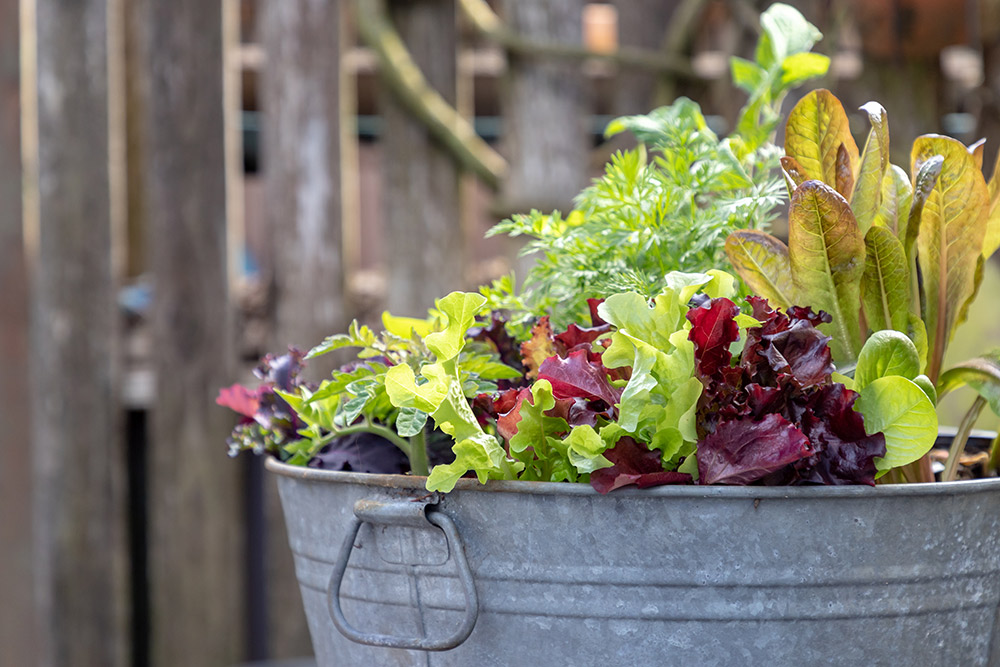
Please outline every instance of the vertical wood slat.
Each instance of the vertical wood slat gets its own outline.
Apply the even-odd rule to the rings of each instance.
[[[423,316],[436,298],[461,287],[464,268],[464,254],[459,197],[459,170],[453,158],[429,134],[426,127],[393,100],[391,93],[383,87],[381,100],[383,121],[382,147],[384,233],[388,278],[387,307],[393,314]],[[390,0],[389,5],[391,17],[398,32],[427,81],[453,106],[456,100],[457,54],[457,31],[454,1],[450,0]]]
[[[618,13],[618,32],[620,45],[642,48],[655,51],[660,49],[680,0],[614,0]],[[656,72],[619,66],[615,76],[615,91],[612,103],[612,115],[617,116],[648,113],[653,107],[657,80]]]
[[[263,168],[267,221],[274,251],[272,280],[276,311],[274,350],[280,350],[290,344],[306,351],[327,336],[345,329],[345,283],[342,241],[340,32],[342,3],[299,0],[269,0],[262,3],[259,27],[267,60],[262,74],[263,140]],[[265,596],[268,604],[268,650],[274,659],[308,655],[311,647],[274,480],[269,474],[265,480],[267,535]],[[310,363],[310,378],[319,381],[331,369],[328,358]]]
[[[502,102],[504,122],[504,146],[511,165],[503,194],[503,212],[527,211],[531,209],[570,211],[572,199],[586,184],[589,144],[587,123],[589,108],[580,62],[533,59],[511,55]],[[526,39],[566,44],[580,44],[582,40],[582,13],[585,0],[504,0],[505,17],[511,30]]]
[[[3,379],[0,385],[0,466],[0,507],[9,508],[0,524],[0,587],[4,600],[0,607],[0,644],[3,648],[4,659],[20,665],[37,664],[37,632],[34,615],[26,612],[32,609],[31,486],[30,427],[28,393],[24,389],[28,382],[28,287],[22,228],[19,47],[19,0],[0,0],[0,287],[0,363]]]
[[[146,111],[149,248],[154,285],[153,321],[156,397],[151,409],[149,466],[151,659],[153,665],[217,666],[238,663],[243,655],[241,467],[226,457],[224,441],[232,424],[227,413],[213,404],[219,388],[231,381],[231,316],[228,293],[223,77],[223,15],[221,2],[141,0],[140,9],[143,62],[146,72],[143,107]]]
[[[37,3],[37,247],[31,259],[31,386],[33,434],[36,595],[39,602],[41,665],[91,664],[122,665],[128,652],[124,628],[125,598],[121,485],[122,454],[117,396],[117,317],[112,259],[113,173],[109,120],[108,29],[110,3],[106,0],[82,0],[71,3]]]

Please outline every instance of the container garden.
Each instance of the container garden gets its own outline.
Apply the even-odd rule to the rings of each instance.
[[[268,460],[267,468],[277,475],[290,541],[319,665],[574,665],[595,663],[713,665],[996,665],[1000,659],[995,632],[1000,586],[1000,479],[924,484],[790,488],[759,487],[667,486],[640,490],[620,489],[604,496],[583,484],[462,480],[450,493],[427,495],[422,478],[309,469]],[[338,566],[347,558],[347,568],[338,587]],[[337,604],[346,620],[335,626]],[[435,651],[405,650],[405,646],[424,646]]]
[[[810,92],[790,113],[784,155],[769,144],[784,93],[825,69],[828,61],[807,51],[820,35],[791,8],[776,4],[760,19],[765,32],[756,62],[734,61],[734,80],[751,94],[736,133],[720,142],[690,99],[610,127],[634,132],[644,147],[615,157],[605,176],[581,194],[573,213],[519,216],[498,226],[500,232],[529,235],[544,257],[519,291],[508,278],[474,293],[450,293],[423,319],[384,315],[382,333],[357,324],[321,343],[304,358],[352,348],[358,356],[316,386],[303,381],[301,352],[264,359],[259,388],[229,387],[218,400],[247,417],[229,440],[232,454],[246,449],[271,454],[319,664],[579,664],[591,662],[704,665],[751,664],[998,664],[1000,478],[954,482],[975,418],[987,404],[1000,415],[1000,358],[992,354],[944,370],[943,351],[978,290],[984,263],[1000,244],[1000,178],[984,181],[980,149],[930,134],[916,141],[910,175],[889,163],[886,111],[873,102],[863,107],[873,126],[862,152],[848,130],[846,113],[829,91]],[[934,405],[940,396],[966,384],[979,393],[937,471],[928,455],[939,431]],[[788,245],[762,231],[785,192],[790,198]],[[996,472],[1000,447],[994,439],[980,471]]]

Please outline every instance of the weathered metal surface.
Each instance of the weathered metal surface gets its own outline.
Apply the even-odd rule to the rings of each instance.
[[[506,665],[579,665],[601,655],[621,664],[746,665],[1000,665],[1000,640],[994,639],[1000,590],[1000,479],[942,484],[837,488],[673,487],[617,491],[602,497],[585,485],[505,482],[481,486],[467,479],[426,513],[451,516],[464,542],[479,599],[479,617],[469,638],[453,650],[437,653],[370,647],[350,642],[335,629],[327,609],[326,590],[338,551],[354,520],[357,501],[397,502],[424,498],[423,479],[296,469],[269,460],[268,468],[278,476],[296,567],[319,664]],[[453,555],[441,564],[442,534],[398,525],[393,534],[364,523],[356,538],[340,594],[346,619],[372,633],[439,638],[453,633],[463,620],[466,604]],[[408,554],[409,565],[384,555]]]

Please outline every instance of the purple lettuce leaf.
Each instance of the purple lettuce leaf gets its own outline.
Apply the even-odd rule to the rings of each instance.
[[[796,465],[794,478],[788,483],[841,485],[846,484],[875,484],[876,467],[873,459],[885,456],[886,450],[884,434],[880,433],[869,435],[865,430],[862,416],[851,408],[859,395],[840,384],[832,384],[817,389],[810,394],[801,408],[800,422],[802,430],[809,439],[817,453]]]
[[[753,382],[768,386],[779,385],[778,375],[787,374],[801,388],[829,383],[833,367],[828,343],[830,338],[822,334],[815,326],[830,321],[830,317],[826,312],[813,313],[810,308],[792,307],[787,315],[771,309],[765,299],[758,297],[749,297],[754,317],[762,322],[762,326],[749,329],[740,364]]]
[[[610,467],[596,470],[590,476],[591,486],[601,494],[606,494],[613,490],[624,486],[633,485],[643,488],[667,484],[692,484],[692,478],[689,474],[663,470],[660,450],[650,450],[630,437],[620,438],[615,446],[605,451],[604,456],[614,464]]]
[[[362,432],[336,438],[326,445],[309,460],[308,467],[339,471],[350,471],[381,474],[404,474],[410,471],[409,462],[406,456],[395,444],[375,434]]]
[[[699,484],[727,484],[742,485],[749,484],[813,454],[808,437],[793,424],[778,414],[770,414],[759,420],[744,418],[719,422],[715,431],[699,443],[697,452]]]

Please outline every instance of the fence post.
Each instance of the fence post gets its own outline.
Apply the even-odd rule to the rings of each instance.
[[[31,434],[28,395],[24,388],[28,383],[28,288],[22,229],[22,196],[19,52],[19,0],[0,0],[0,286],[0,363],[4,379],[0,386],[0,458],[0,506],[19,510],[6,512],[0,526],[0,590],[4,591],[4,603],[0,605],[0,645],[11,664],[32,665],[38,663],[36,618],[28,611],[33,609],[31,530],[31,457],[27,455]]]
[[[384,123],[380,141],[383,163],[384,234],[388,275],[387,308],[396,314],[422,316],[438,297],[462,286],[465,257],[459,200],[459,169],[453,157],[431,137],[424,125],[392,99],[391,93],[384,88],[382,111]],[[452,105],[456,103],[457,32],[454,0],[391,0],[388,7],[395,27],[429,84]]]
[[[223,2],[142,0],[140,8],[145,75],[142,107],[147,115],[146,170],[150,263],[155,288],[152,318],[156,396],[150,411],[149,494],[149,550],[151,633],[150,651],[152,665],[218,666],[238,663],[243,657],[243,544],[241,466],[226,458],[224,442],[232,424],[229,414],[212,402],[220,386],[232,381],[232,313],[228,298],[227,221],[223,85]]]
[[[262,73],[263,145],[263,173],[268,227],[272,236],[273,260],[272,280],[276,314],[275,351],[291,344],[307,350],[329,335],[346,329],[345,285],[342,220],[340,82],[341,72],[341,3],[298,0],[270,0],[260,5],[259,29],[267,59]],[[273,477],[266,480],[268,637],[270,657],[293,657],[310,653],[311,646]],[[327,359],[311,363],[316,369],[331,370]],[[309,376],[318,382],[326,373],[312,371]]]
[[[109,120],[110,98],[114,85],[109,79],[108,26],[115,3],[109,0],[83,0],[71,3],[27,3],[26,37],[38,40],[28,44],[25,83],[33,64],[32,81],[37,87],[37,132],[26,147],[26,154],[37,148],[37,188],[26,198],[32,287],[30,350],[34,477],[35,566],[41,654],[38,665],[123,665],[126,659],[122,460],[120,411],[117,396],[117,314],[112,256],[112,235],[115,199],[120,194]]]
[[[590,114],[580,62],[535,59],[511,53],[503,99],[504,145],[511,166],[503,194],[502,214],[533,209],[569,211],[573,197],[586,185],[589,147],[587,122]],[[582,42],[582,13],[584,0],[504,0],[505,18],[511,30],[527,39],[577,45]]]

